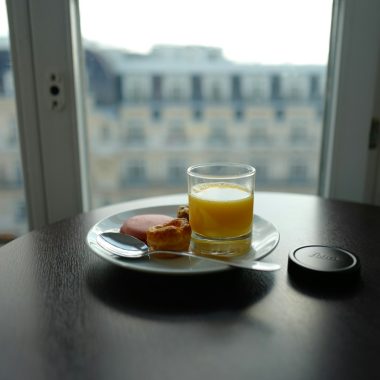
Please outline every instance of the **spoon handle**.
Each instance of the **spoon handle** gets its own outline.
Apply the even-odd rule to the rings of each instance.
[[[279,264],[259,261],[246,260],[242,259],[232,259],[234,260],[219,258],[215,258],[208,256],[203,256],[195,254],[191,252],[166,251],[161,250],[155,251],[149,251],[148,253],[149,255],[160,254],[172,254],[186,257],[195,258],[200,260],[204,260],[212,262],[217,262],[225,264],[229,266],[259,271],[275,271],[280,269],[281,267]]]

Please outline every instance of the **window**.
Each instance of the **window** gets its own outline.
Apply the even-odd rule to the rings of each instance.
[[[270,76],[265,73],[256,72],[258,73],[246,74],[245,72],[242,76],[241,86],[242,86],[243,99],[248,102],[252,102],[253,104],[262,102],[267,101],[270,97]]]
[[[268,115],[268,118],[263,115],[264,116],[254,116],[251,121],[250,125],[252,129],[264,129],[266,130],[270,124],[270,120]]]
[[[257,147],[263,147],[261,146],[267,147],[271,145],[271,141],[273,144],[273,139],[270,138],[267,130],[263,128],[259,128],[250,131],[249,140],[249,144],[254,146]]]
[[[316,158],[308,175],[314,176],[311,187],[302,191],[364,200],[367,171],[368,130],[373,109],[377,70],[377,46],[380,27],[375,15],[379,14],[379,3],[372,0],[365,4],[351,0],[336,0],[332,36],[331,67],[327,72],[327,63],[332,1],[307,2],[292,0],[281,2],[257,2],[262,8],[252,13],[255,2],[218,2],[218,13],[207,7],[214,2],[193,1],[183,19],[170,2],[135,2],[137,8],[121,10],[122,3],[79,1],[83,40],[77,39],[76,0],[34,2],[8,2],[12,28],[11,39],[14,46],[15,87],[19,96],[20,130],[26,172],[32,172],[27,186],[30,215],[33,227],[48,221],[53,221],[85,208],[87,188],[85,178],[86,156],[92,163],[103,153],[94,145],[89,146],[89,156],[83,145],[87,135],[91,137],[94,127],[91,122],[93,115],[100,114],[111,124],[118,147],[122,115],[135,107],[137,100],[145,118],[147,138],[164,136],[168,129],[163,94],[165,76],[175,73],[187,77],[189,118],[186,123],[189,141],[183,154],[188,165],[215,157],[251,163],[256,151],[243,140],[251,127],[252,109],[256,106],[272,110],[272,117],[267,126],[271,140],[289,134],[288,110],[297,102],[312,102],[314,112],[310,124],[318,128],[323,139],[315,142],[317,148],[322,146],[321,163]],[[113,202],[147,194],[147,188],[155,195],[169,193],[171,188],[156,185],[165,183],[166,147],[158,144],[144,155],[145,179],[144,192],[131,193],[118,186],[120,181],[113,181],[115,197],[110,198],[97,183],[97,178],[92,178],[91,187],[97,198]],[[59,115],[46,107],[46,82],[52,67],[63,73],[66,106]],[[223,115],[227,136],[226,145],[214,146],[212,154],[208,152],[207,138],[211,130],[210,102],[215,102],[214,81],[217,77],[219,115]],[[231,77],[236,75],[242,78],[239,85],[244,108],[244,117],[237,129],[231,102]],[[284,169],[284,180],[276,183],[257,183],[257,190],[295,191]],[[129,164],[137,158],[127,148],[114,150],[111,161]],[[354,186],[347,186],[345,169],[348,165],[357,178]],[[144,41],[138,41],[136,20],[145,20]],[[71,52],[82,46],[86,57],[96,57],[91,70],[91,59],[80,62],[82,56]],[[83,124],[85,115],[81,110],[80,100],[86,99],[87,130],[76,127]],[[73,77],[81,77],[81,63],[85,63],[87,83],[74,82]],[[326,111],[326,129],[322,132],[326,83],[329,96]],[[285,78],[302,76],[300,89],[293,84],[289,87]],[[234,28],[228,28],[229,39],[222,38],[222,32],[234,20],[238,21]],[[257,32],[253,28],[260,27],[260,19],[274,20]],[[139,84],[126,92],[132,77],[139,78]],[[113,20],[108,28],[99,28],[99,20]],[[186,26],[186,22],[197,18],[197,29]],[[275,164],[269,154],[267,164],[270,174]],[[317,188],[319,167],[323,168],[321,187]],[[162,21],[167,9],[171,17],[166,26]],[[273,22],[281,33],[269,34]],[[358,152],[354,158],[347,155],[348,150]],[[303,31],[304,42],[299,40],[299,30]],[[307,61],[296,61],[297,53]],[[295,16],[294,22],[288,22],[292,12]],[[209,34],[212,19],[214,32]],[[296,76],[294,69],[303,68]],[[199,39],[195,38],[197,30],[201,33]],[[115,163],[114,169],[118,173],[120,169]],[[57,178],[58,171],[65,180]],[[322,50],[316,49],[321,41]],[[267,55],[268,50],[277,56]],[[238,131],[238,136],[229,132]],[[122,30],[130,26],[132,30]]]
[[[279,74],[272,74],[270,78],[271,84],[271,99],[274,101],[279,100],[282,98],[281,83],[281,78]]]
[[[186,173],[187,165],[184,161],[180,160],[181,161],[170,159],[168,162],[168,178],[169,182],[175,185],[182,185],[186,184],[187,179],[186,177]]]
[[[154,75],[152,78],[152,97],[153,101],[158,101],[162,100],[162,77],[159,75]]]
[[[110,129],[109,125],[103,124],[100,129],[100,140],[102,143],[106,143],[110,141],[112,137],[112,132]]]
[[[290,137],[290,142],[292,145],[299,146],[307,147],[308,143],[310,140],[308,135],[308,131],[304,128],[300,127],[296,127],[291,130]]]
[[[202,84],[201,77],[198,75],[194,75],[191,77],[192,83],[191,88],[192,96],[192,100],[195,101],[201,101],[203,97],[202,96]]]
[[[309,75],[304,73],[303,71],[299,71],[296,73],[289,73],[282,78],[283,84],[283,97],[289,101],[298,102],[308,100],[310,91],[309,86]],[[318,79],[317,74],[312,74],[317,77],[317,81]]]
[[[171,145],[178,146],[176,145],[184,146],[187,142],[188,141],[185,127],[181,121],[179,120],[174,120],[171,122],[169,122],[167,138],[166,141],[169,147],[173,146]]]
[[[189,99],[190,97],[190,88],[191,78],[185,77],[187,76],[177,75],[170,75],[165,78],[163,88],[164,96],[168,101],[170,100],[177,103],[180,103]]]
[[[202,109],[198,108],[193,108],[193,119],[196,121],[201,121],[203,116],[203,114]]]
[[[144,129],[137,127],[131,127],[128,132],[127,137],[127,143],[130,145],[144,145],[145,141],[146,141]]]
[[[286,116],[286,113],[283,106],[282,105],[278,105],[274,108],[275,116],[276,121],[280,123],[284,121]]]
[[[22,170],[22,163],[20,153],[20,147],[18,131],[13,75],[6,17],[5,0],[0,0],[0,245],[12,238],[26,232],[28,227]]]
[[[241,108],[236,108],[234,111],[234,117],[236,121],[242,121],[244,118],[244,110]]]
[[[241,88],[241,78],[239,75],[235,75],[233,76],[232,77],[232,99],[235,101],[239,101],[242,99]]]
[[[320,79],[317,75],[313,74],[311,74],[309,78],[309,95],[310,99],[315,100],[313,99],[318,100],[322,95]]]
[[[203,79],[204,81],[204,88],[206,100],[215,103],[221,102],[221,101],[227,99],[229,90],[228,87],[228,78],[225,76],[220,76],[213,74],[208,75],[204,75]],[[209,64],[212,65],[211,61]]]
[[[215,83],[212,85],[210,98],[215,101],[220,101],[222,98],[222,92],[220,87],[219,84]]]
[[[268,166],[259,162],[259,163],[255,165],[256,171],[257,171],[256,176],[256,180],[265,183],[269,182],[272,180],[269,174]]]
[[[225,146],[228,144],[229,140],[227,133],[226,128],[222,127],[216,127],[212,129],[211,129],[208,140],[208,143],[212,146]]]
[[[308,178],[308,169],[306,165],[302,164],[294,164],[290,166],[289,177],[292,184],[304,184],[307,182]]]
[[[160,121],[161,119],[161,109],[157,108],[153,108],[152,111],[152,120],[156,122]]]
[[[158,33],[162,31],[162,19],[166,15],[158,10],[160,22],[155,28],[154,20],[149,19],[151,24],[146,29],[146,37],[150,42],[145,48],[136,46],[131,32],[125,34],[126,38],[120,39],[119,46],[112,49],[113,68],[110,73],[112,77],[118,77],[127,89],[138,84],[143,96],[139,96],[139,103],[135,104],[124,97],[117,106],[117,112],[123,114],[127,108],[131,111],[134,107],[147,110],[141,120],[145,126],[145,146],[141,146],[141,155],[145,157],[146,181],[155,196],[156,183],[164,183],[164,171],[149,170],[151,164],[157,162],[156,155],[160,156],[162,166],[167,166],[169,151],[181,148],[181,153],[189,163],[209,160],[208,149],[221,152],[221,158],[247,162],[255,151],[265,154],[269,172],[275,164],[275,159],[271,153],[273,146],[282,146],[284,158],[289,167],[292,156],[292,150],[301,146],[305,139],[301,132],[293,131],[294,108],[308,106],[314,111],[304,116],[306,125],[316,125],[317,129],[322,129],[322,119],[316,110],[323,110],[324,97],[318,86],[325,84],[329,23],[324,31],[324,54],[300,64],[295,57],[284,58],[281,53],[271,61],[265,57],[260,57],[253,47],[250,57],[236,58],[228,52],[229,46],[219,41],[217,46],[193,44],[185,38],[177,43],[172,42],[174,37],[162,36],[163,44],[158,42]],[[91,19],[87,19],[86,0],[79,3],[83,9],[81,22],[85,39],[84,48],[91,51],[95,43],[105,45],[103,50],[97,47],[99,62],[109,62],[110,50],[102,36],[91,37]],[[288,171],[284,169],[282,182],[271,181],[272,176],[258,176],[257,189],[276,189],[282,191],[293,191],[294,187]],[[189,110],[181,118],[187,130],[174,126],[171,111],[175,107]],[[214,13],[207,13],[207,7],[195,1],[194,9],[202,9],[202,20],[208,24],[211,17],[215,21]],[[128,7],[128,12],[142,18],[147,17],[143,4]],[[185,26],[187,21],[178,13],[171,13],[170,23],[176,20]],[[122,156],[126,163],[134,157],[129,153],[127,144]],[[318,155],[315,156],[313,175],[317,175],[319,164]],[[316,179],[305,192],[317,192]],[[115,193],[120,192],[120,199],[126,199],[131,193],[127,194],[115,187]],[[137,141],[142,132],[136,130],[130,131],[136,137],[128,141]],[[329,20],[331,8],[325,7],[325,18]],[[185,27],[178,25],[176,34],[181,35]],[[114,34],[107,44],[113,43],[119,37]],[[313,143],[317,151],[321,147],[316,138]],[[171,188],[160,187],[159,191],[172,192]],[[235,3],[225,6],[233,13]],[[98,109],[87,109],[89,115]],[[95,178],[92,189],[98,189]],[[313,15],[305,11],[305,19]],[[207,33],[202,33],[202,40],[207,37]],[[281,134],[275,129],[281,126]],[[96,96],[89,91],[88,97]],[[137,142],[132,148],[139,149]],[[92,156],[98,153],[92,149]],[[115,50],[119,51],[118,55],[113,54]]]
[[[132,73],[123,77],[119,77],[122,84],[123,89],[123,93],[121,95],[120,101],[123,99],[129,103],[141,103],[147,100],[150,94],[149,88],[150,86],[149,78],[147,76],[137,75]],[[103,91],[101,87],[90,86],[90,88],[97,88],[97,90],[89,91],[97,98],[102,97],[101,95]],[[91,83],[91,79],[95,84],[98,81],[97,76],[93,74],[90,78]],[[86,48],[87,54],[91,54],[91,50]],[[104,58],[104,53],[102,56],[101,50],[98,54]],[[117,87],[114,87],[113,93],[117,91]],[[118,76],[118,74],[114,72],[113,76]],[[88,71],[88,66],[86,66],[86,67]],[[105,68],[102,69],[105,70]]]
[[[146,183],[146,174],[145,165],[144,161],[140,160],[131,160],[126,167],[122,173],[121,180],[120,184],[124,187],[132,187],[139,186]]]

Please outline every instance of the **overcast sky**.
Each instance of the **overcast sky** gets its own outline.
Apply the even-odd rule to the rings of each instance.
[[[81,22],[82,34],[84,38],[105,45],[122,48],[138,52],[148,52],[152,46],[159,44],[192,45],[214,46],[222,48],[226,57],[240,62],[263,63],[327,64],[332,0],[186,0],[80,0]],[[5,0],[0,0],[0,35],[7,35],[7,27],[5,9]]]

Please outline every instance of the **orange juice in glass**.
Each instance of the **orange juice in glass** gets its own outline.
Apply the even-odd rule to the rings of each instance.
[[[192,250],[200,254],[237,255],[247,253],[251,247],[251,236],[253,220],[255,169],[249,165],[230,163],[222,163],[220,164],[205,164],[192,166],[188,170],[188,188],[190,224],[192,229]]]

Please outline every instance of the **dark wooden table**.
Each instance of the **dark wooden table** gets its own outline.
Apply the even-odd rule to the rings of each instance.
[[[236,269],[210,274],[191,276],[171,276],[143,273],[117,267],[96,256],[85,244],[87,231],[100,219],[129,208],[149,204],[163,204],[172,198],[161,198],[123,204],[92,211],[29,233],[0,248],[0,379],[259,379],[323,380],[332,379],[380,379],[380,208],[376,207],[322,199],[312,196],[271,193],[257,193],[254,211],[276,225],[281,235],[280,244],[265,260],[282,263],[282,270],[272,273],[260,273]],[[312,244],[334,245],[353,251],[361,260],[361,281],[344,286],[307,285],[291,277],[287,270],[288,253],[297,247]]]

